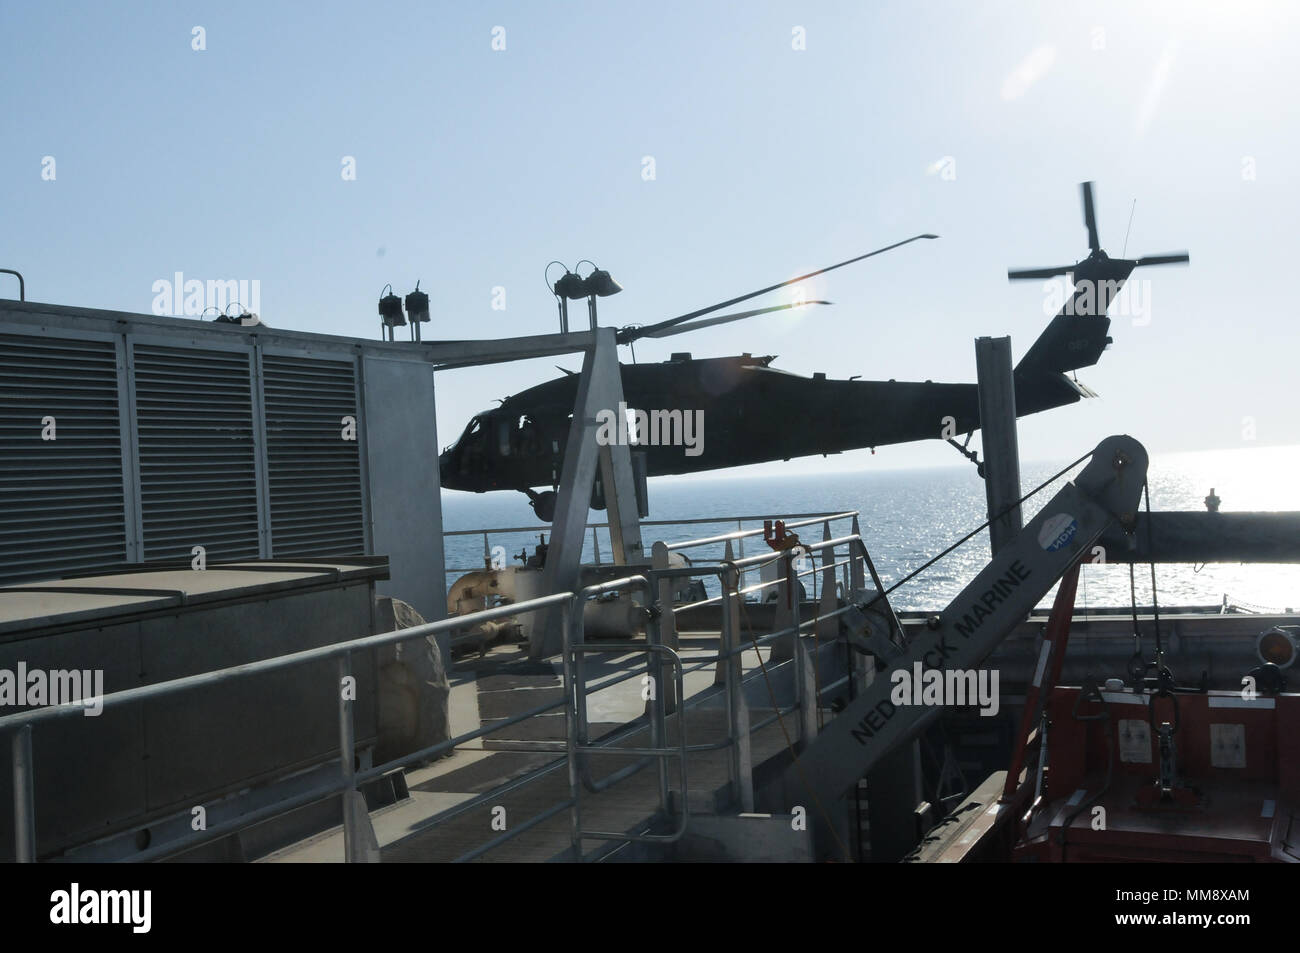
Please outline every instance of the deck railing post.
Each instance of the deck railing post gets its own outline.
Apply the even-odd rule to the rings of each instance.
[[[865,586],[865,576],[863,563],[865,546],[861,541],[861,533],[858,516],[852,517],[851,534],[859,539],[859,544],[851,548],[852,556],[850,563],[850,575],[849,586],[851,590],[862,590]]]
[[[658,653],[649,650],[646,654],[647,660],[649,720],[652,749],[665,747],[667,737],[665,691],[673,691],[673,687],[665,687],[664,667],[657,657]],[[656,758],[660,808],[665,815],[669,814],[668,764],[664,758]],[[670,603],[660,616],[647,625],[647,643],[653,645],[663,645],[664,614],[671,618],[672,611]],[[684,803],[681,808],[684,813],[687,807]]]
[[[728,707],[729,775],[743,812],[751,813],[755,810],[748,711],[743,692],[743,657],[739,649],[741,639],[739,612],[739,573],[728,566],[719,576],[722,589],[722,606],[721,653],[727,656],[722,662],[725,679],[725,693]],[[726,554],[730,562],[730,544]]]
[[[581,809],[580,805],[581,789],[577,748],[579,744],[577,712],[579,701],[574,679],[573,638],[573,603],[563,603],[561,615],[563,642],[561,658],[562,662],[565,708],[566,755],[571,805],[570,810],[571,845],[576,863],[583,863],[583,851],[581,834]]]
[[[738,558],[743,561],[745,559],[744,536],[737,538],[737,546]],[[737,583],[737,590],[739,591],[745,588],[746,573],[742,570]],[[737,532],[743,532],[743,525],[741,520],[737,520]]]
[[[782,554],[786,576],[786,598],[790,607],[789,616],[793,630],[790,640],[794,663],[794,703],[798,709],[800,737],[806,737],[808,728],[805,715],[806,702],[805,693],[806,674],[805,672],[807,659],[802,649],[803,642],[800,628],[801,616],[801,603],[798,577],[794,567],[793,551],[787,550]]]
[[[357,843],[357,834],[352,799],[356,791],[355,776],[355,739],[352,704],[356,689],[351,669],[351,652],[339,657],[338,665],[339,677],[338,681],[340,756],[341,773],[346,785],[342,796],[345,863],[352,863]]]
[[[21,863],[35,863],[36,851],[35,828],[34,772],[32,746],[32,725],[26,724],[18,728],[12,736],[13,784],[15,831],[15,861]]]

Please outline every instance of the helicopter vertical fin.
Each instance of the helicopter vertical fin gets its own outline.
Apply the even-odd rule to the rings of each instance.
[[[1112,341],[1108,333],[1110,321],[1107,317],[1062,313],[1056,316],[1015,367],[1016,407],[1018,416],[1065,405],[1096,396],[1095,392],[1071,377],[1068,372],[1097,364],[1102,353]]]
[[[1108,334],[1110,323],[1109,317],[1067,313],[1063,311],[1055,317],[1018,363],[1015,370],[1017,376],[1029,377],[1061,373],[1095,365],[1112,339]]]

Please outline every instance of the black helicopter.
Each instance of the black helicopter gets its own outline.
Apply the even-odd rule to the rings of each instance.
[[[643,413],[629,422],[611,408],[609,424],[635,435],[633,452],[644,453],[647,476],[680,474],[970,433],[979,427],[977,385],[924,382],[829,380],[823,373],[805,377],[770,366],[774,357],[746,355],[700,359],[679,353],[660,363],[620,365],[626,407]],[[564,376],[530,388],[473,417],[458,441],[439,456],[442,487],[477,492],[509,489],[525,493],[542,521],[553,519],[557,487],[578,386],[578,375],[567,371]],[[1023,417],[1096,395],[1066,373],[1095,364],[1111,340],[1106,309],[1136,266],[1188,262],[1186,253],[1131,259],[1112,259],[1099,247],[1091,182],[1082,184],[1084,216],[1089,238],[1090,255],[1072,265],[1007,272],[1010,279],[1031,279],[1073,274],[1074,293],[1014,369],[1016,413]],[[922,235],[794,279],[653,325],[619,330],[618,341],[629,344],[642,337],[660,337],[791,307],[787,305],[701,320],[703,315],[931,235]],[[603,507],[597,492],[592,505]]]

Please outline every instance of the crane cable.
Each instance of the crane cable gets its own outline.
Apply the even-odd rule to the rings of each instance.
[[[1092,456],[1095,451],[1090,451],[1069,464],[990,518],[913,571],[858,607],[865,610],[886,597],[986,529],[994,522],[1007,514]]]

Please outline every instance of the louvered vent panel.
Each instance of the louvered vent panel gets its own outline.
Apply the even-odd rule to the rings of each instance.
[[[125,520],[115,347],[112,342],[0,334],[0,583],[55,576],[125,562]],[[55,417],[55,440],[42,440],[42,417]]]
[[[188,558],[194,545],[204,545],[208,560],[258,556],[258,513],[249,357],[248,353],[136,345],[134,359],[144,554],[146,560]]]
[[[266,414],[269,487],[273,555],[277,557],[316,557],[361,555],[365,549],[360,459],[357,440],[343,440],[344,416],[358,418],[354,364],[345,362],[263,355],[263,385]]]

